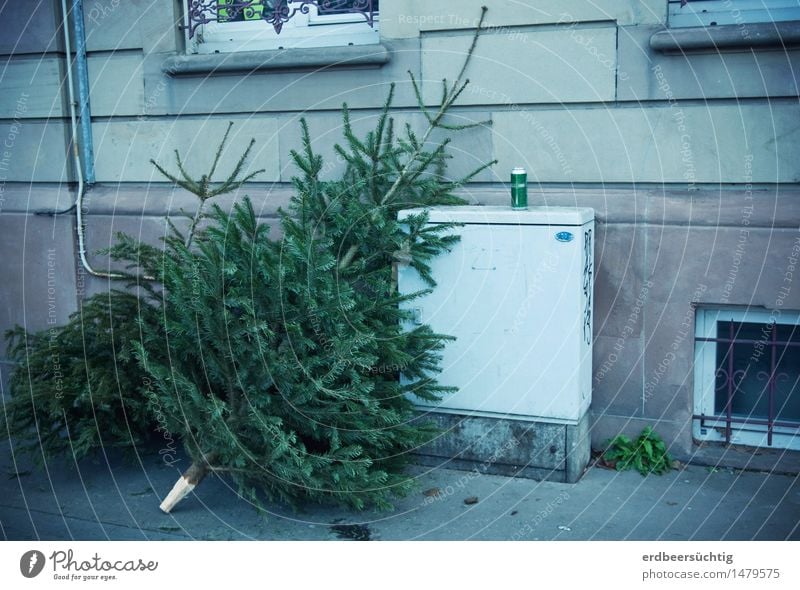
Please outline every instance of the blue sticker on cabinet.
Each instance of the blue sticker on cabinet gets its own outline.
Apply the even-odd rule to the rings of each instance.
[[[563,231],[555,234],[556,241],[557,240],[561,242],[569,242],[573,240],[574,236],[571,232]]]

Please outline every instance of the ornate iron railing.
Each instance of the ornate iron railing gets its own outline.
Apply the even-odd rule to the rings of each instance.
[[[321,15],[361,14],[370,26],[374,26],[375,20],[378,10],[378,0],[267,0],[247,1],[225,0],[187,0],[187,26],[189,37],[193,36],[199,26],[214,22],[229,22],[245,20],[263,20],[272,25],[276,33],[280,34],[284,24],[298,14],[308,14],[312,6],[316,7]]]

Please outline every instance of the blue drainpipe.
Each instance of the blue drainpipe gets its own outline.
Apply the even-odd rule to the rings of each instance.
[[[67,83],[69,98],[72,155],[75,161],[78,188],[74,205],[65,211],[53,211],[44,214],[57,215],[74,209],[76,216],[76,233],[78,244],[78,251],[83,268],[91,275],[106,278],[122,278],[122,274],[99,272],[92,268],[86,256],[83,199],[87,185],[95,182],[89,97],[89,87],[83,14],[83,6],[81,0],[71,0],[70,9],[67,8],[67,0],[61,0],[62,13],[66,51]],[[72,56],[70,28],[67,22],[68,10],[72,13],[72,30],[75,36],[76,56],[75,62],[78,73],[79,99],[75,101],[72,72]],[[79,132],[76,122],[76,103],[80,114],[80,129],[81,141],[76,141]]]
[[[71,8],[76,56],[75,60],[77,73],[79,120],[81,139],[79,143],[85,182],[90,185],[95,183],[93,143],[91,122],[90,89],[87,63],[85,25],[83,15],[83,0],[71,0]]]

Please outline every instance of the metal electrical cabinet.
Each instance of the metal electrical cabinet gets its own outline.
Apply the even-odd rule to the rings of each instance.
[[[588,208],[540,207],[514,211],[510,207],[466,206],[428,209],[430,224],[453,222],[463,224],[452,231],[462,237],[450,252],[441,255],[432,262],[432,274],[438,286],[431,293],[405,304],[414,311],[414,323],[429,324],[434,331],[457,337],[445,346],[438,382],[459,389],[436,404],[413,398],[416,405],[441,426],[446,433],[421,452],[433,458],[484,465],[486,471],[518,473],[535,478],[576,481],[589,458],[588,409],[591,402],[592,368],[592,309],[594,212]],[[411,267],[398,268],[399,292],[412,293],[428,287]],[[401,211],[401,220],[419,209]]]

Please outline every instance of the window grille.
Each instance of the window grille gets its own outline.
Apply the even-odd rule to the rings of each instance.
[[[205,24],[262,20],[272,25],[276,34],[280,33],[286,23],[299,14],[307,15],[312,7],[316,8],[318,15],[330,17],[341,15],[362,15],[370,26],[374,26],[379,4],[378,0],[260,0],[248,1],[226,0],[188,0],[187,9],[187,25],[189,39],[193,37],[198,27]]]
[[[800,444],[800,328],[797,321],[797,313],[772,313],[765,311],[721,310],[698,310],[696,356],[696,413],[693,417],[696,422],[698,438],[781,448],[797,448]]]

